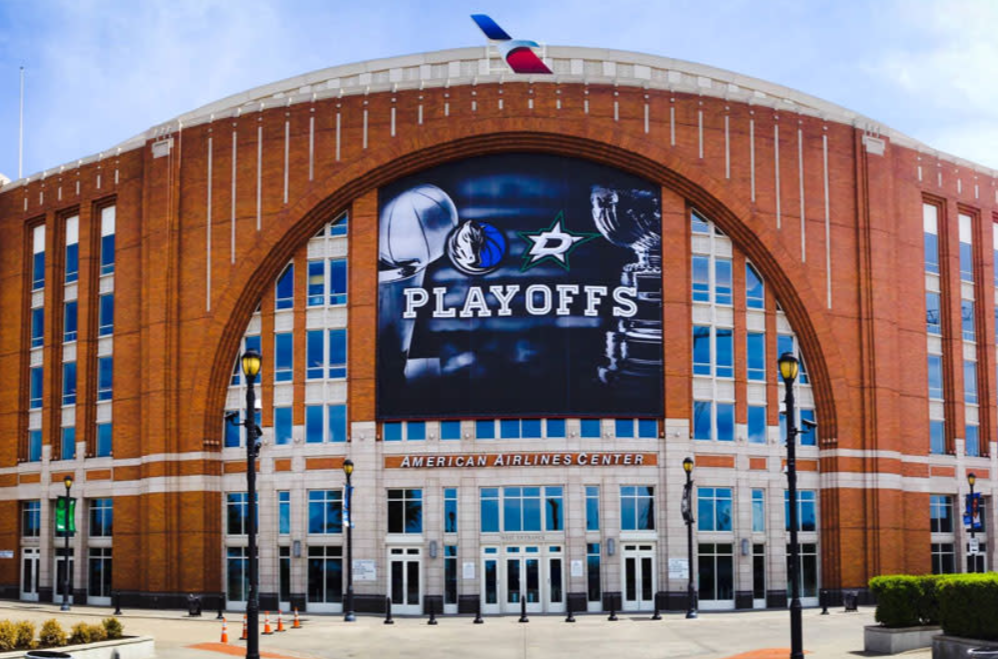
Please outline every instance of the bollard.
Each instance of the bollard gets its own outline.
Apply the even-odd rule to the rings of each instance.
[[[614,596],[611,596],[610,599],[611,601],[610,614],[607,621],[617,621],[618,619],[616,613],[616,600]]]
[[[822,607],[821,615],[829,615],[828,606],[828,590],[822,589],[819,593],[821,607]]]
[[[114,595],[115,607],[114,615],[122,615],[121,606],[121,598],[120,591],[114,591]]]
[[[651,620],[658,621],[662,619],[660,612],[658,597],[656,595],[655,599],[655,603],[654,610]]]
[[[575,623],[576,621],[573,614],[572,603],[570,596],[567,599],[567,615],[565,621],[567,623]]]
[[[482,617],[481,607],[481,598],[479,598],[477,603],[476,612],[476,616],[473,622],[475,624],[483,624],[484,621]]]
[[[223,620],[224,618],[223,610],[225,609],[223,605],[224,599],[220,597],[219,602],[216,620]]]
[[[521,600],[521,615],[519,619],[519,623],[528,623],[529,621],[527,616],[526,605],[526,601],[521,592],[520,602]]]
[[[429,610],[429,619],[427,623],[429,625],[437,625],[438,623],[435,616],[435,605],[432,601],[428,606]]]
[[[388,625],[393,625],[394,621],[392,617],[392,602],[390,597],[386,596],[385,600],[386,602],[386,616],[383,624]]]

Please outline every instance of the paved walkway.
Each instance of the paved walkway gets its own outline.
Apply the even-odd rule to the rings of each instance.
[[[350,658],[463,659],[593,658],[634,659],[785,659],[789,654],[789,614],[786,610],[720,613],[702,613],[699,619],[687,621],[682,614],[666,614],[661,621],[651,621],[648,615],[619,614],[619,622],[608,622],[605,615],[579,615],[575,624],[565,623],[563,616],[532,616],[527,624],[518,623],[516,616],[486,617],[484,624],[474,625],[471,617],[439,617],[437,626],[426,625],[426,618],[396,618],[393,626],[384,625],[381,617],[360,616],[355,623],[343,623],[341,616],[303,615],[303,629],[261,637],[261,651],[272,659]],[[230,645],[220,647],[220,627],[212,611],[200,619],[188,619],[182,612],[132,610],[120,616],[128,635],[150,635],[156,638],[158,659],[224,659],[228,656],[243,656],[245,644],[237,640],[241,633],[242,613],[228,613]],[[864,608],[858,613],[844,613],[840,609],[822,617],[818,609],[804,610],[804,646],[809,659],[863,657],[863,626],[873,622],[873,608]],[[112,609],[79,606],[68,613],[61,613],[55,605],[0,602],[0,618],[42,620],[56,616],[66,628],[81,620],[91,621],[110,615]],[[906,654],[904,659],[928,659],[931,653],[927,650]]]

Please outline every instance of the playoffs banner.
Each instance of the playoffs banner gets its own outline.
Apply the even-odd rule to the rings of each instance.
[[[663,408],[661,273],[661,207],[658,187],[639,178],[592,162],[540,154],[510,154],[474,158],[438,167],[384,186],[379,195],[378,415],[381,419],[512,416],[662,416]]]

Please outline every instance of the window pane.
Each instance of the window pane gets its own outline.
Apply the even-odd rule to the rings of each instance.
[[[750,443],[762,444],[766,444],[766,408],[761,406],[748,406],[748,439]]]
[[[634,438],[634,419],[615,419],[615,436],[619,438]]]
[[[709,257],[703,256],[693,256],[691,260],[692,278],[692,299],[696,302],[710,302],[709,268]]]
[[[308,266],[308,282],[307,286],[308,306],[320,306],[324,304],[325,300],[325,261],[309,261]]]
[[[328,377],[332,379],[345,378],[347,374],[347,329],[334,329],[329,331],[329,373]]]
[[[925,267],[926,272],[939,275],[938,254],[938,240],[936,235],[931,233],[925,232],[924,237]]]
[[[511,438],[520,438],[520,423],[518,419],[502,419],[500,422],[500,437],[504,439]]]
[[[31,310],[31,348],[42,347],[44,341],[44,308],[40,307]]]
[[[730,259],[725,259],[717,258],[715,261],[715,302],[719,305],[732,305],[732,267]]]
[[[598,438],[601,436],[600,421],[599,419],[582,419],[580,422],[580,433],[582,438]]]
[[[76,402],[77,380],[76,362],[68,362],[63,364],[63,386],[62,405],[74,405]]]
[[[113,357],[102,357],[98,359],[98,401],[111,400],[112,396],[113,370]]]
[[[440,432],[442,440],[461,440],[461,426],[460,421],[452,420],[440,421]]]
[[[274,422],[275,444],[279,445],[290,444],[292,440],[292,411],[290,407],[280,407],[274,409]]]
[[[31,368],[30,373],[30,397],[29,404],[31,409],[42,408],[43,384],[43,368],[40,366]]]
[[[976,457],[980,456],[980,448],[979,429],[978,425],[966,424],[966,455],[972,457]]]
[[[717,403],[717,439],[720,441],[734,441],[734,405],[729,403]]]
[[[548,419],[546,422],[546,436],[552,438],[562,438],[566,437],[566,424],[564,419]]]
[[[307,405],[305,409],[306,413],[306,443],[322,443],[324,440],[324,423],[323,406],[319,405]]]
[[[962,333],[963,339],[967,341],[976,341],[974,302],[970,300],[961,300],[961,311]]]
[[[733,338],[731,329],[720,328],[716,328],[715,333],[716,339],[715,343],[716,347],[716,376],[719,377],[729,378],[733,377]]]
[[[764,286],[761,278],[752,266],[746,263],[746,306],[751,309],[764,309]]]
[[[710,228],[708,222],[702,218],[694,211],[691,215],[691,229],[693,233],[709,234]]]
[[[78,243],[66,244],[65,282],[70,283],[78,280],[79,266],[79,247]]]
[[[286,268],[277,281],[275,292],[275,308],[279,310],[293,308],[294,298],[294,267],[292,263]]]
[[[114,293],[101,295],[99,299],[99,336],[105,336],[113,333],[114,317]]]
[[[968,361],[964,361],[964,376],[965,402],[969,404],[978,404],[977,383],[977,366],[976,362]]]
[[[290,332],[275,334],[275,382],[290,382],[292,378],[293,348],[293,334]]]
[[[476,420],[476,439],[495,439],[495,423],[491,420]]]
[[[347,298],[347,286],[346,267],[347,263],[345,259],[336,259],[330,261],[330,290],[329,305],[336,305],[346,304]]]
[[[101,275],[110,274],[114,272],[115,256],[115,235],[113,234],[102,236],[101,243]]]
[[[65,303],[64,310],[64,342],[71,342],[77,340],[78,324],[78,317],[77,313],[78,307],[78,303],[74,300]]]
[[[765,334],[758,332],[749,332],[746,336],[746,344],[747,376],[750,381],[765,381]]]
[[[422,441],[426,439],[426,424],[422,421],[410,421],[406,423],[407,439],[410,441]]]
[[[928,355],[928,374],[929,398],[936,399],[943,399],[942,361],[940,356],[936,355]]]
[[[402,422],[386,422],[383,426],[383,441],[402,441]]]
[[[940,295],[938,293],[926,292],[926,316],[927,332],[930,334],[941,335]]]
[[[97,457],[106,457],[112,455],[112,422],[97,424],[97,451],[96,453]]]
[[[639,431],[639,437],[644,438],[658,438],[658,422],[654,419],[638,419]]]
[[[945,454],[945,425],[944,421],[930,420],[930,452],[934,454]]]
[[[696,375],[711,375],[711,359],[710,328],[706,326],[693,326],[693,373]]]
[[[808,427],[802,422],[806,421],[815,422],[815,415],[814,410],[801,408],[800,413],[801,424],[799,428],[801,432],[800,436],[800,445],[809,446],[816,446],[818,429],[808,430]]]
[[[694,401],[694,439],[703,440],[708,440],[712,439],[712,403],[708,401]]]
[[[347,437],[346,405],[329,405],[329,420],[330,442],[345,442]]]
[[[306,334],[306,379],[323,379],[325,370],[324,345],[325,332],[322,330],[309,330]]]

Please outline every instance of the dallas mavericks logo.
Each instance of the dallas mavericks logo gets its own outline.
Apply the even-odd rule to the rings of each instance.
[[[473,220],[466,220],[455,228],[448,238],[446,248],[448,256],[455,268],[466,275],[477,276],[485,275],[498,269],[507,248],[506,240],[501,231],[490,224]]]

